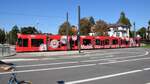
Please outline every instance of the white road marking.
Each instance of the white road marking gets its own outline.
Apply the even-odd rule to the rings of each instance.
[[[147,51],[144,55],[136,56],[120,57],[116,58],[108,58],[95,60],[90,60],[82,61],[68,62],[64,62],[54,63],[42,64],[28,65],[20,65],[15,67],[31,67],[40,66],[53,65],[66,64],[80,63],[83,62],[83,63],[86,62],[92,62],[106,60],[112,62],[116,62],[118,58],[119,59],[130,58],[136,57],[140,57],[148,54]],[[108,61],[108,63],[109,63],[109,62]]]
[[[123,62],[135,61],[147,59],[150,59],[150,57],[146,57],[148,58],[143,58],[128,60],[127,60],[112,62],[103,63],[95,64],[90,64],[78,65],[72,66],[62,67],[48,68],[40,69],[26,70],[18,71],[14,71],[14,73],[18,73],[31,72],[43,71],[54,70],[66,69],[75,68],[84,67],[91,66],[100,65],[111,64]],[[13,72],[2,72],[4,73],[0,73],[1,74],[8,74]],[[144,68],[147,70],[149,70],[149,68]]]
[[[108,55],[110,56],[106,56],[109,57],[114,57],[114,55]]]
[[[148,83],[145,84],[150,84],[150,82]]]
[[[109,64],[119,63],[124,62],[128,62],[141,60],[148,59],[150,59],[150,57],[146,57],[148,58],[141,58],[137,59],[125,60],[119,61],[109,62],[103,63],[99,63],[100,65]]]
[[[150,68],[146,68],[143,70],[150,70]]]
[[[19,58],[21,59],[2,59],[2,61],[9,62],[14,62],[25,61],[29,61],[40,60],[38,59],[34,59],[36,58],[30,59],[25,59]],[[76,57],[72,56],[74,57],[69,57],[65,58],[65,59],[69,59],[81,57],[89,57],[92,55],[87,54],[87,56],[86,55],[84,56],[74,56]],[[114,53],[101,54],[97,54],[100,55],[107,55],[112,54],[110,55],[114,54],[112,55],[116,54],[120,54],[125,52],[118,53],[114,52]],[[89,62],[100,61],[98,60],[88,60],[84,61],[81,62]],[[40,59],[43,60],[50,60],[50,58],[44,58],[45,59]],[[147,55],[150,53],[147,51],[146,52],[144,55]],[[141,57],[141,55],[137,55],[139,56],[132,56],[133,57]],[[119,57],[122,58],[128,58],[126,57]],[[55,59],[57,59],[55,58],[51,58],[52,60]],[[64,59],[64,58],[57,58],[58,59]],[[130,53],[135,53],[133,52],[127,52]],[[97,55],[92,56],[94,57],[97,56]],[[114,57],[114,59],[115,59],[115,58]],[[142,55],[142,56],[143,56],[143,55]],[[130,56],[130,57],[131,57],[131,56]]]
[[[95,60],[90,60],[80,61],[83,62],[93,62],[105,60],[114,60],[127,58],[140,57],[142,57],[148,55],[149,53],[147,50],[144,55],[131,56],[120,57],[112,58],[107,58]]]
[[[87,82],[98,80],[110,78],[119,76],[131,74],[141,72],[146,70],[143,69],[141,70],[134,70],[120,73],[108,75],[97,77],[91,78],[80,80],[68,82],[64,83],[66,84],[75,84]]]
[[[18,58],[16,59],[3,59],[1,60],[7,62],[11,62],[24,61],[33,61],[38,59],[28,59]]]
[[[54,63],[42,64],[29,65],[25,65],[15,66],[18,67],[29,67],[40,66],[53,65],[58,65],[65,64],[69,64],[80,63],[78,62],[57,62],[59,63]]]
[[[87,64],[85,65],[79,65],[73,66],[61,67],[51,68],[37,69],[29,70],[15,71],[14,70],[13,73],[18,73],[31,72],[43,71],[54,70],[66,69],[71,68],[76,68],[80,67],[93,66],[97,64]],[[12,73],[12,72],[3,72],[4,73],[0,73],[1,74],[8,74]]]
[[[100,57],[98,56],[93,56],[95,57],[91,56],[90,59],[98,59]],[[109,56],[105,56],[102,58],[114,57],[114,55],[107,55]]]

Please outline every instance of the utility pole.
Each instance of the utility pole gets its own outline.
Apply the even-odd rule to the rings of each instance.
[[[81,53],[81,49],[80,38],[80,6],[78,6],[78,37],[77,35],[78,39],[78,49],[79,53]]]
[[[150,19],[148,22],[147,35],[148,36],[146,36],[148,41],[150,41]]]
[[[67,28],[66,35],[67,33],[67,50],[71,49],[69,47],[68,37],[69,33],[69,24],[68,17],[68,13],[67,11],[66,16]]]
[[[148,38],[148,42],[150,39],[150,25],[149,25],[147,30],[148,36],[147,35]]]
[[[135,22],[133,23],[134,27],[134,39],[136,36],[136,31],[135,26]]]

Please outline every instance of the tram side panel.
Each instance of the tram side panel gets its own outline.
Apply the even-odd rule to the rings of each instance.
[[[16,52],[20,52],[35,51],[48,51],[63,50],[67,50],[67,42],[67,40],[69,44],[70,50],[77,50],[78,48],[78,40],[77,36],[70,36],[69,35],[68,40],[66,36],[56,35],[30,35],[18,34],[18,39],[16,43]],[[91,36],[80,36],[80,39],[81,49],[97,49],[106,48],[104,49],[111,48],[116,48],[120,47],[121,48],[126,48],[136,46],[140,46],[140,38],[134,38],[136,39],[130,38],[121,38],[115,37],[99,36],[95,36],[97,37]]]
[[[120,48],[125,48],[126,46],[126,40],[124,38],[120,38],[120,43],[119,44]]]
[[[94,40],[93,36],[80,36],[81,49],[93,49],[94,48],[93,45],[94,45],[93,38]]]
[[[107,49],[111,48],[111,42],[110,37],[105,36],[104,39],[104,48]]]
[[[94,48],[96,49],[100,49],[104,48],[104,38],[101,36],[96,36],[94,39]]]
[[[48,35],[48,40],[47,44],[48,48],[49,51],[60,50],[67,50],[67,36],[55,35],[50,35],[49,37]]]
[[[119,44],[120,39],[117,37],[110,37],[111,44],[111,48],[119,48],[120,47]]]
[[[31,51],[47,51],[46,38],[46,36],[44,35],[39,35],[33,36],[35,35],[30,35],[29,39],[30,37],[30,43],[31,47],[28,49]]]
[[[47,50],[46,45],[46,36],[44,35],[27,35],[19,34],[18,37],[18,39],[16,43],[16,52],[20,52],[35,51],[46,51]]]
[[[28,50],[29,44],[28,46],[29,42],[28,40],[29,40],[27,36],[26,35],[22,35],[18,34],[18,38],[16,44],[16,52],[24,52]]]

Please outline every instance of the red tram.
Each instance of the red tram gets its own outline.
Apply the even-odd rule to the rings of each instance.
[[[141,46],[140,45],[140,38],[124,38],[116,37],[100,36],[80,36],[80,38],[76,38],[78,37],[76,36],[68,36],[68,38],[67,40],[67,36],[55,35],[48,35],[42,34],[32,35],[18,34],[18,39],[16,43],[16,52],[27,52],[32,51],[30,52],[37,51],[48,51],[65,50],[77,50],[78,48],[78,40],[80,39],[81,49],[97,49],[120,48],[137,47]],[[69,44],[69,49],[67,49],[67,41]]]

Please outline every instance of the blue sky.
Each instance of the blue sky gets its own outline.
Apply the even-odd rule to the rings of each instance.
[[[84,17],[92,16],[97,20],[101,19],[109,23],[113,23],[117,22],[118,19],[121,11],[124,11],[126,15],[130,20],[133,24],[134,20],[136,24],[136,29],[137,29],[144,26],[147,27],[148,20],[150,20],[150,4],[149,6],[150,0],[0,0],[0,28],[6,28],[4,29],[8,31],[13,27],[11,26],[18,25],[19,27],[28,26],[36,26],[40,30],[43,32],[48,32],[56,34],[61,23],[62,24],[66,19],[66,12],[70,13],[69,14],[69,20],[73,25],[77,25],[78,21],[77,10],[77,6],[80,5],[81,7],[81,18]]]

